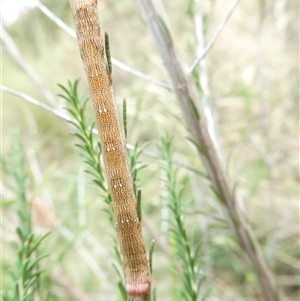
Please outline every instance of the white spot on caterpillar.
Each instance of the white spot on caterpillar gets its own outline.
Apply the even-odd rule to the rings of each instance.
[[[110,148],[107,148],[108,153],[110,150]]]
[[[117,185],[114,185],[114,188],[117,188]]]
[[[122,187],[122,184],[120,182],[119,186]]]
[[[127,218],[126,222],[128,223],[129,221]]]
[[[104,111],[104,113],[108,111],[105,107],[103,110],[101,109],[98,110],[99,113],[103,113]]]
[[[122,223],[124,223],[123,219],[121,222]]]

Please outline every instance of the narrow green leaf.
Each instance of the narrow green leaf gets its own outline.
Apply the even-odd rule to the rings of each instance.
[[[35,241],[30,253],[31,254],[38,248],[41,243],[47,236],[51,234],[50,230],[49,232],[46,233],[40,237]]]
[[[200,116],[197,108],[192,98],[190,97],[189,96],[189,101],[193,110],[195,117],[199,122],[200,120]]]
[[[158,19],[161,25],[162,29],[163,33],[164,31],[165,37],[166,37],[169,44],[169,46],[173,46],[173,40],[170,32],[168,28],[163,19],[159,16],[158,15]]]
[[[126,141],[127,139],[127,107],[126,100],[124,97],[123,102],[123,119],[124,135]]]
[[[108,34],[109,33],[105,32],[105,49],[107,62],[109,74],[111,77],[112,73],[112,67],[110,51],[109,38]]]
[[[152,274],[153,268],[153,255],[155,244],[155,240],[153,239],[150,247],[149,256],[149,267],[150,275]]]
[[[141,222],[142,218],[141,200],[141,197],[142,191],[143,190],[139,189],[137,191],[137,201],[136,208],[139,221]]]

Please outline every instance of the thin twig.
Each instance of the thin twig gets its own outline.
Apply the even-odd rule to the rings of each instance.
[[[154,84],[158,85],[169,90],[173,90],[172,89],[169,83],[162,81],[156,79],[152,77],[133,68],[113,58],[111,58],[113,64],[117,66],[121,69],[139,77]]]
[[[15,61],[24,71],[35,85],[37,89],[41,94],[51,105],[55,107],[57,105],[57,101],[50,91],[47,90],[44,85],[40,77],[34,69],[26,62],[15,44],[13,40],[4,28],[2,25],[1,30],[2,28],[2,33],[0,37],[6,49],[10,55]]]
[[[225,26],[225,25],[229,19],[237,5],[241,0],[234,0],[231,5],[227,13],[219,25],[211,38],[207,44],[203,51],[196,59],[188,69],[187,73],[192,73],[201,60],[204,58],[215,42],[218,37]]]
[[[36,5],[39,10],[40,8],[40,11],[57,25],[61,28],[71,36],[76,39],[76,35],[75,31],[71,28],[59,18],[51,11],[44,5],[41,2],[37,1],[36,0]]]
[[[144,80],[148,81],[152,83],[160,86],[169,90],[171,90],[171,87],[169,83],[162,81],[156,79],[148,75],[129,66],[123,63],[116,59],[112,58],[111,59],[113,64],[121,69],[134,75]],[[36,6],[40,9],[42,13],[46,16],[71,36],[76,39],[76,35],[75,31],[66,24],[52,12],[44,5],[38,1],[37,2]]]
[[[76,120],[71,117],[66,113],[65,113],[58,109],[53,108],[35,99],[24,93],[23,93],[2,85],[0,85],[0,90],[9,93],[18,97],[36,106],[40,107],[45,110],[55,115],[64,120],[70,122],[68,121],[76,122]],[[205,178],[208,178],[207,174],[204,172],[188,164],[177,161],[173,161],[174,164],[181,168],[189,170]],[[162,160],[161,156],[157,154],[150,151],[144,150],[142,150],[142,154],[151,158],[158,160]],[[135,146],[131,144],[127,143],[126,146],[127,149],[134,150]],[[93,132],[93,134],[98,135],[98,131],[94,127]]]
[[[68,114],[64,113],[58,109],[53,108],[35,99],[24,93],[20,92],[17,91],[8,87],[1,85],[0,86],[0,90],[9,93],[18,97],[32,104],[42,108],[45,110],[50,112],[55,115],[67,121],[73,121],[73,120]]]

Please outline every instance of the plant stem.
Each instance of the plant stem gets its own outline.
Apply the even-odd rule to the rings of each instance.
[[[199,106],[200,102],[198,97],[192,84],[192,80],[182,64],[182,60],[179,58],[174,40],[170,35],[170,31],[157,10],[153,0],[138,0],[145,19],[157,45],[172,83],[173,89],[178,99],[181,110],[192,136],[193,141],[196,145],[213,186],[213,188],[223,205],[227,218],[229,224],[240,245],[246,254],[250,264],[255,272],[263,294],[266,300],[271,301],[278,301],[279,297],[276,291],[275,282],[272,274],[264,258],[260,247],[245,217],[239,208],[231,188],[225,172],[224,167],[217,153],[208,130],[202,110]]]

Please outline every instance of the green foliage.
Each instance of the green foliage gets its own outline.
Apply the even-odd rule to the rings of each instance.
[[[167,205],[170,213],[169,224],[169,242],[172,252],[172,256],[174,256],[173,273],[180,283],[175,289],[179,300],[193,301],[200,300],[200,288],[204,278],[201,268],[202,264],[199,258],[200,253],[201,241],[193,243],[195,237],[189,237],[184,224],[182,213],[182,198],[183,186],[179,185],[178,181],[177,172],[178,170],[173,167],[172,158],[172,139],[168,137],[162,139],[162,142],[160,148],[164,162],[163,163],[163,169],[166,175],[166,186],[168,198],[168,201]],[[177,265],[179,265],[179,270]]]
[[[153,240],[150,248],[149,255],[149,270],[151,275],[153,270],[153,265],[152,258],[154,250],[155,245],[155,241]]]
[[[277,286],[284,292],[282,300],[298,300],[299,290],[298,271],[298,236],[299,204],[298,149],[293,138],[297,135],[299,90],[294,59],[298,55],[295,43],[298,39],[298,31],[295,20],[298,11],[294,4],[283,5],[279,11],[271,5],[262,7],[253,0],[239,5],[203,62],[205,67],[200,66],[193,71],[191,83],[199,96],[211,107],[214,117],[218,142],[225,157],[229,151],[232,155],[229,165],[224,162],[230,180],[235,183],[237,200],[247,221],[252,224],[261,244],[269,267],[276,272]],[[23,264],[15,252],[23,246],[18,233],[12,250],[8,244],[12,232],[16,227],[15,212],[26,234],[25,247],[29,239],[38,240],[36,235],[31,238],[32,233],[28,200],[30,189],[44,193],[45,187],[51,195],[57,219],[63,228],[66,224],[76,225],[76,214],[69,215],[66,209],[77,210],[75,200],[77,188],[76,172],[81,162],[72,151],[64,123],[51,113],[57,111],[55,83],[84,74],[75,40],[36,8],[24,13],[18,21],[4,28],[10,35],[21,55],[21,61],[13,59],[8,48],[4,46],[3,84],[34,98],[41,103],[53,106],[53,112],[34,106],[11,94],[3,92],[3,156],[8,163],[23,161],[21,157],[13,159],[7,131],[16,125],[24,130],[22,147],[35,150],[43,173],[42,185],[34,186],[30,181],[34,172],[32,165],[19,170],[20,162],[3,167],[2,223],[3,241],[3,296],[9,292],[12,300],[20,300],[15,297],[16,282],[12,272],[17,275],[17,265]],[[201,162],[197,157],[194,146],[203,154],[202,146],[189,138],[174,96],[164,88],[117,68],[116,99],[128,96],[128,116],[134,120],[130,129],[130,139],[150,142],[143,157],[150,167],[140,173],[132,171],[137,196],[142,182],[144,218],[146,240],[156,239],[154,258],[149,257],[149,265],[153,266],[152,285],[156,286],[157,300],[181,300],[174,292],[183,282],[176,276],[170,277],[170,265],[182,276],[180,261],[175,259],[175,238],[168,240],[171,256],[161,246],[160,239],[166,243],[165,230],[159,223],[163,218],[164,206],[159,206],[159,195],[165,192],[160,176],[160,161],[154,147],[160,134],[165,132],[181,142],[171,149],[173,162],[181,166],[176,175],[176,193],[184,186],[179,202],[182,221],[191,247],[195,246],[189,227],[197,223],[195,237],[204,239],[201,251],[209,255],[204,270],[209,272],[209,280],[213,288],[213,298],[221,300],[258,300],[262,299],[242,247],[233,236],[221,207],[223,203],[219,193],[212,187],[207,175],[201,176]],[[42,241],[33,253],[37,257],[50,250],[45,247],[49,239],[57,253],[55,265],[64,268],[66,280],[74,283],[90,297],[107,292],[111,297],[98,297],[109,300],[127,300],[122,279],[121,259],[114,236],[109,244],[105,239],[92,243],[85,238],[85,233],[97,236],[107,230],[112,233],[111,208],[106,184],[98,168],[101,151],[97,143],[98,138],[91,134],[93,125],[85,111],[82,117],[76,108],[76,102],[67,106],[77,114],[73,121],[81,128],[79,120],[85,118],[85,134],[75,127],[75,131],[85,139],[77,136],[82,158],[86,163],[87,171],[96,185],[82,185],[84,192],[83,206],[87,216],[87,224],[79,230],[70,228],[70,239],[66,242],[57,228],[50,237]],[[109,1],[99,3],[99,13],[103,27],[109,32],[111,45],[116,45],[113,56],[129,67],[133,67],[158,80],[169,81],[154,43],[134,2],[120,2]],[[172,30],[159,21],[170,43],[175,45],[184,66],[188,67],[199,54],[199,46],[206,46],[225,15],[228,3],[224,1],[164,1]],[[77,260],[78,243],[88,244],[88,256],[95,256],[108,279],[98,279],[86,263]],[[45,5],[68,25],[74,27],[68,1],[44,1]],[[103,246],[116,258],[117,264],[110,271],[105,264],[106,258],[96,252]],[[35,78],[30,78],[19,65],[22,61],[36,71],[40,84],[35,88]],[[40,290],[51,292],[51,284],[42,283],[45,273],[38,276]],[[54,297],[50,300],[70,301],[74,299],[67,294]],[[256,33],[252,31],[253,16],[249,11],[258,15]],[[47,102],[40,90],[52,94],[54,102]],[[233,226],[242,227],[234,215],[228,212]],[[125,136],[127,141],[127,113],[125,108],[123,116]],[[44,175],[50,165],[56,170],[49,178]],[[17,174],[18,184],[10,185],[13,172]],[[98,187],[102,198],[92,203],[86,200],[95,199]],[[209,91],[202,89],[203,78],[208,85]],[[196,109],[200,104],[193,99],[190,104]],[[80,101],[79,107],[85,107],[84,96]],[[193,199],[194,203],[186,205],[186,198]],[[186,165],[193,165],[193,171],[184,169]],[[98,212],[99,206],[107,213],[102,215]],[[240,43],[231,43],[238,35]],[[176,222],[170,210],[168,217]],[[182,176],[189,180],[185,183],[181,182]],[[156,293],[152,292],[152,301],[156,299]],[[136,152],[130,149],[129,156]],[[72,273],[74,268],[81,273]],[[138,212],[142,206],[137,204]],[[40,301],[49,301],[46,297]],[[278,74],[284,75],[285,81]]]
[[[78,79],[74,83],[68,82],[68,86],[67,88],[59,84],[59,87],[63,90],[65,94],[60,94],[59,96],[65,99],[69,103],[69,107],[65,109],[74,117],[74,121],[68,121],[75,126],[76,130],[73,134],[79,139],[80,143],[76,144],[77,147],[81,149],[81,153],[83,160],[89,167],[89,169],[85,171],[92,176],[93,182],[103,191],[101,192],[107,193],[107,186],[105,185],[104,174],[100,162],[101,149],[97,148],[97,144],[94,139],[92,131],[94,127],[94,123],[90,125],[88,123],[85,116],[85,109],[88,99],[88,98],[81,99],[78,93],[77,89],[78,83]]]
[[[161,26],[163,29],[165,36],[166,37],[170,47],[171,46],[173,45],[173,41],[172,36],[167,25],[163,19],[164,18],[159,17],[159,22]]]
[[[189,100],[193,109],[194,115],[196,119],[196,120],[200,121],[200,116],[197,108],[194,101],[192,100],[194,99],[189,98]]]
[[[269,169],[267,165],[262,159],[258,158],[258,159],[254,161],[247,172],[247,174],[249,181],[249,190],[248,188],[249,194],[249,198],[256,194],[263,180],[265,180],[268,174]]]
[[[185,5],[184,10],[185,14],[190,18],[194,18],[195,14],[195,8],[194,1],[192,0],[188,0]]]
[[[137,192],[137,201],[136,208],[139,221],[141,222],[142,218],[141,202],[141,197],[142,193],[141,189],[138,189]]]
[[[89,169],[85,170],[92,178],[93,182],[98,186],[104,195],[105,202],[109,205],[111,201],[105,181],[104,174],[100,162],[101,149],[100,144],[95,142],[93,135],[94,124],[90,125],[88,123],[85,116],[85,109],[88,99],[82,98],[79,95],[77,90],[78,84],[78,79],[74,83],[68,82],[68,87],[59,84],[59,87],[65,92],[59,96],[65,99],[69,105],[66,109],[73,116],[74,120],[68,122],[74,125],[76,130],[73,134],[78,138],[80,143],[77,143],[76,146],[81,149],[81,154],[84,163],[88,165]],[[138,160],[140,156],[147,144],[145,142],[140,148],[136,142],[134,149],[128,151],[129,161],[129,165],[133,180],[134,191],[136,192],[137,200],[137,211],[140,221],[142,216],[141,209],[141,189],[137,189],[137,175],[140,170],[147,166],[144,164],[139,164]],[[117,283],[119,300],[127,300],[127,296],[123,284],[123,278],[120,272],[120,268],[114,265],[115,270],[116,270],[120,280]],[[122,262],[116,239],[114,237],[114,247],[113,247],[116,260],[121,266]],[[114,227],[113,217],[111,207],[103,209],[108,215],[112,227]],[[126,109],[123,112],[123,117],[126,122],[123,126],[127,127],[127,122]],[[153,249],[150,255],[152,256]]]
[[[127,103],[125,97],[123,100],[123,121],[124,135],[126,141],[127,138]]]
[[[15,262],[10,269],[10,276],[7,280],[6,287],[2,293],[3,301],[14,301],[18,300],[23,301],[33,301],[37,298],[42,298],[39,290],[41,274],[44,272],[44,268],[40,268],[40,261],[49,255],[44,253],[40,254],[40,248],[41,244],[45,238],[50,232],[38,237],[34,235],[31,225],[31,213],[26,196],[26,180],[27,176],[25,166],[23,149],[20,140],[20,134],[17,132],[13,132],[11,142],[11,165],[10,172],[15,182],[17,212],[19,219],[19,225],[16,230],[18,240],[12,243],[16,256]]]
[[[104,209],[107,214],[110,221],[111,227],[115,228],[114,224],[112,210],[110,206],[111,200],[106,183],[105,184],[104,172],[101,166],[100,158],[101,152],[100,144],[95,141],[93,133],[94,123],[90,126],[86,120],[85,109],[88,99],[80,97],[77,90],[78,86],[78,79],[74,83],[68,82],[68,87],[59,84],[59,86],[65,93],[58,95],[65,99],[69,105],[66,109],[74,118],[74,120],[69,122],[74,125],[76,130],[73,134],[80,140],[76,145],[81,151],[81,155],[84,163],[88,166],[88,169],[84,171],[90,175],[94,184],[99,187],[103,195],[105,201],[109,207]],[[118,289],[120,292],[120,300],[126,300],[122,292],[125,291],[123,284],[123,276],[118,272],[119,280],[117,284]],[[114,245],[113,247],[116,260],[121,266],[121,257],[115,237],[113,237]],[[116,270],[119,271],[119,267],[115,266]]]

